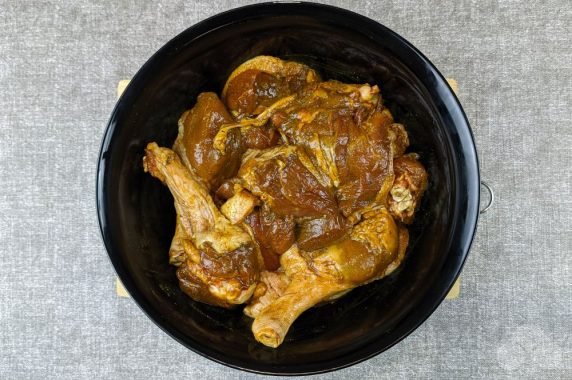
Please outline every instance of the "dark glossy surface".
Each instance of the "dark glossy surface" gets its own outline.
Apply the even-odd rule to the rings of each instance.
[[[315,4],[262,4],[226,12],[189,28],[156,53],[135,76],[114,110],[102,145],[97,182],[97,204],[102,234],[112,262],[125,286],[137,303],[159,326],[187,347],[212,359],[231,366],[257,372],[295,374],[328,371],[356,363],[387,349],[407,335],[428,317],[442,300],[458,275],[468,252],[476,227],[479,199],[479,170],[473,139],[464,113],[444,79],[424,57],[403,39],[384,27],[366,18],[344,10]],[[167,252],[174,229],[174,210],[169,190],[142,171],[141,160],[145,144],[152,140],[169,147],[177,134],[177,120],[183,111],[192,106],[201,91],[221,91],[225,79],[238,64],[261,53],[305,62],[320,72],[323,78],[377,84],[397,121],[406,123],[412,143],[411,150],[419,152],[429,172],[430,182],[422,207],[411,230],[411,242],[407,258],[398,271],[388,278],[357,289],[334,303],[312,309],[301,316],[291,329],[283,345],[275,350],[256,343],[250,331],[250,320],[238,310],[230,311],[193,302],[179,290],[174,268],[169,265]]]

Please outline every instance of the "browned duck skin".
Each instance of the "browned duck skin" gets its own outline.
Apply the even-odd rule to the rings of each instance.
[[[414,215],[420,204],[420,201],[428,185],[428,176],[425,169],[419,160],[417,154],[407,154],[397,158],[394,161],[395,180],[390,191],[389,204],[389,209],[393,217],[405,224],[409,224],[413,221]]]
[[[168,186],[175,200],[175,206],[179,220],[179,231],[175,237],[187,237],[173,243],[171,248],[176,251],[183,247],[186,257],[184,263],[179,257],[176,261],[180,263],[177,273],[183,290],[195,300],[224,307],[229,307],[246,302],[253,293],[258,280],[261,261],[257,245],[251,236],[243,227],[231,223],[216,207],[205,185],[198,180],[193,173],[184,166],[176,153],[167,148],[161,148],[155,143],[149,143],[145,151],[144,164],[145,170]]]
[[[337,298],[352,289],[384,277],[397,268],[403,259],[408,238],[407,232],[396,225],[388,211],[383,208],[364,210],[362,221],[353,228],[349,237],[323,249],[311,252],[303,252],[295,245],[281,256],[281,270],[272,274],[263,272],[261,280],[250,303],[245,309],[245,313],[254,318],[252,329],[255,338],[264,345],[276,347],[282,343],[291,325],[303,312],[317,304]]]

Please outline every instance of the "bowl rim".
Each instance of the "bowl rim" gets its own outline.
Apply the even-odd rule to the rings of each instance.
[[[205,19],[185,29],[162,46],[146,61],[132,78],[129,84],[114,106],[102,139],[98,157],[96,177],[96,207],[100,234],[110,260],[119,278],[139,308],[162,330],[185,347],[202,356],[228,367],[259,374],[272,375],[309,375],[329,372],[345,368],[367,360],[387,350],[408,336],[429,318],[441,303],[459,276],[467,257],[476,233],[479,214],[480,194],[480,177],[479,162],[474,137],[466,115],[457,97],[444,77],[423,53],[398,34],[380,23],[365,16],[343,8],[322,4],[298,1],[293,2],[268,2],[243,6],[227,10]],[[464,219],[460,227],[458,222],[454,228],[462,245],[459,249],[461,253],[450,272],[454,273],[449,283],[435,290],[425,314],[406,329],[388,345],[375,348],[370,344],[359,350],[361,354],[357,356],[336,358],[336,364],[327,366],[319,362],[308,365],[302,370],[292,370],[283,366],[266,366],[262,369],[253,368],[217,354],[205,352],[204,347],[198,348],[188,343],[189,338],[163,325],[160,316],[139,292],[131,279],[118,254],[115,255],[108,229],[109,219],[105,203],[105,179],[107,154],[111,144],[112,138],[118,125],[116,119],[123,107],[123,103],[134,96],[138,89],[138,84],[154,66],[165,60],[165,53],[184,41],[188,43],[220,27],[258,18],[295,13],[307,16],[313,11],[334,14],[338,17],[343,17],[355,24],[390,36],[416,59],[433,77],[440,97],[454,121],[457,128],[464,129],[461,137],[464,162],[462,163],[472,175],[467,176],[467,213],[456,216]],[[375,40],[375,34],[367,36]]]

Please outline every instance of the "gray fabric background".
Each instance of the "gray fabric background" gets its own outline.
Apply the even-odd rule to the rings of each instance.
[[[125,1],[73,2],[0,0],[0,379],[183,378],[262,378],[224,367],[192,353],[161,332],[130,299],[116,297],[114,286],[115,274],[100,240],[94,205],[94,180],[99,143],[114,103],[117,81],[131,77],[153,52],[186,27],[220,11],[249,2],[245,1],[178,1],[160,4],[154,1]],[[498,199],[492,210],[482,217],[474,246],[463,272],[460,299],[444,302],[423,326],[393,349],[359,365],[323,376],[323,378],[572,378],[572,293],[571,288],[572,214],[572,92],[572,7],[568,0],[547,1],[406,1],[354,2],[330,1],[380,21],[409,40],[428,56],[445,75],[459,80],[461,100],[474,129],[484,179],[494,186]]]

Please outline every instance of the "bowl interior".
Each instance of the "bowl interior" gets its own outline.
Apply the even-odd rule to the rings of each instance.
[[[332,369],[353,363],[385,349],[404,337],[432,312],[457,276],[468,249],[476,221],[474,187],[478,180],[475,157],[471,156],[472,139],[464,116],[451,92],[437,72],[397,36],[388,30],[360,16],[326,7],[308,11],[292,8],[287,12],[269,7],[258,12],[228,13],[206,21],[184,32],[159,51],[138,73],[117,105],[103,144],[98,179],[98,205],[103,236],[110,256],[124,284],[141,307],[164,329],[188,347],[215,360],[250,370],[275,373],[306,373]],[[194,302],[179,290],[174,267],[169,265],[167,254],[174,229],[174,210],[172,198],[167,188],[143,172],[141,162],[144,146],[152,140],[166,147],[172,145],[177,132],[177,120],[183,111],[193,106],[197,95],[204,91],[220,92],[229,73],[243,61],[262,53],[307,63],[325,78],[351,82],[377,84],[396,120],[405,124],[411,139],[411,150],[419,153],[429,172],[430,184],[421,209],[411,229],[411,240],[406,260],[393,276],[357,289],[333,303],[309,310],[296,321],[282,345],[276,350],[257,344],[250,331],[251,320],[238,309],[229,311]],[[470,236],[460,236],[457,231],[461,227],[470,231]],[[360,32],[355,26],[360,21]]]

